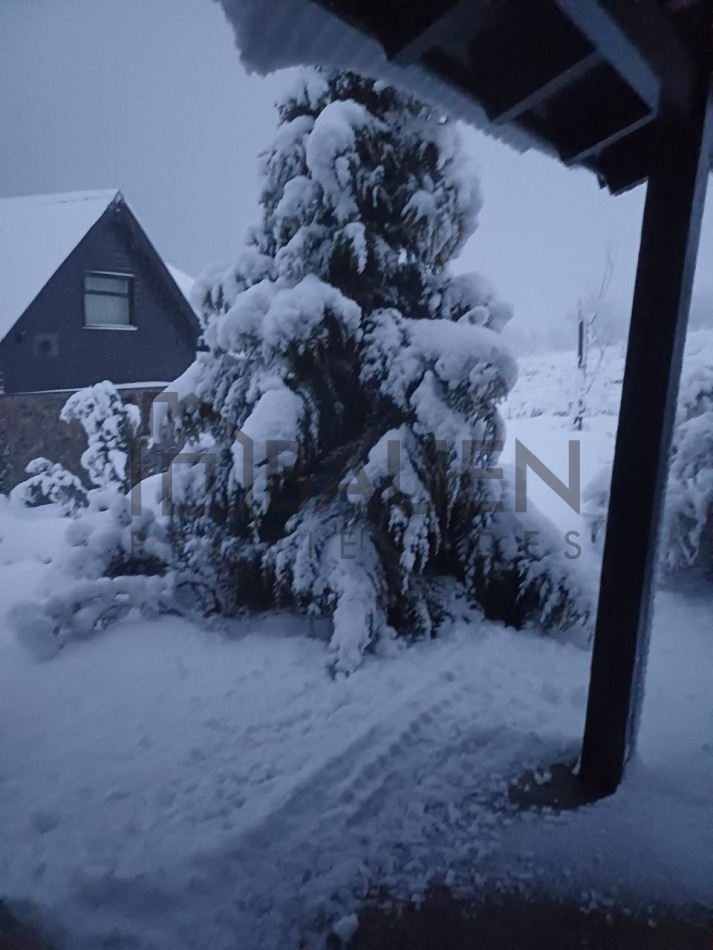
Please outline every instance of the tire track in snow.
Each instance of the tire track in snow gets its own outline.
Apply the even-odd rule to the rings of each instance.
[[[500,828],[488,797],[521,759],[524,746],[533,742],[538,702],[532,702],[533,677],[527,666],[528,641],[524,639],[515,664],[499,635],[479,641],[477,653],[461,655],[465,663],[454,672],[450,645],[434,646],[429,658],[430,676],[423,677],[423,657],[412,654],[420,675],[410,684],[412,658],[405,656],[399,676],[403,692],[384,690],[384,680],[363,683],[335,707],[314,696],[309,742],[304,746],[319,758],[301,769],[287,768],[267,795],[254,785],[236,830],[199,841],[201,826],[195,828],[193,856],[179,855],[175,864],[155,867],[150,876],[117,878],[115,893],[107,880],[101,927],[112,921],[119,946],[147,948],[146,929],[156,923],[156,902],[174,910],[161,916],[157,950],[204,945],[209,934],[213,950],[258,950],[297,946],[303,934],[324,932],[334,918],[349,910],[374,881],[385,881],[396,888],[417,886],[433,875],[469,874],[498,847]],[[293,715],[275,716],[272,726],[279,731],[285,722],[286,741],[291,743]],[[84,881],[70,899],[91,901],[91,882]],[[106,929],[75,949],[101,947]],[[328,750],[314,746],[322,726]],[[378,707],[370,703],[370,694],[382,700]],[[340,742],[341,727],[348,735]]]
[[[147,878],[113,878],[101,883],[86,879],[72,897],[85,904],[94,902],[100,893],[102,903],[110,905],[117,927],[131,943],[130,931],[142,934],[141,920],[152,916],[157,901],[174,907],[174,918],[184,920],[176,932],[186,935],[200,919],[195,940],[211,919],[217,947],[234,948],[236,932],[250,938],[241,948],[277,946],[294,919],[303,918],[307,905],[318,910],[321,895],[337,886],[350,887],[368,865],[368,854],[361,853],[358,844],[345,849],[349,856],[342,862],[338,855],[347,838],[358,840],[361,821],[373,818],[372,808],[386,785],[399,786],[402,770],[419,775],[419,762],[427,763],[442,740],[445,726],[453,721],[458,706],[473,704],[472,684],[458,683],[452,675],[441,670],[386,710],[375,710],[372,719],[337,752],[302,774],[290,789],[279,789],[261,804],[261,813],[245,831],[234,834],[223,848],[210,850],[182,865],[154,875],[149,888]],[[174,895],[191,893],[190,912],[184,919],[184,909]],[[226,879],[235,895],[231,908],[225,908]],[[100,936],[94,933],[86,946],[97,945]],[[424,695],[435,697],[424,705]],[[224,945],[217,934],[225,932]],[[285,893],[285,881],[292,892]]]

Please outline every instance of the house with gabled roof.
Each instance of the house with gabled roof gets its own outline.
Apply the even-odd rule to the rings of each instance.
[[[143,404],[186,369],[194,359],[200,331],[199,321],[186,296],[186,277],[164,263],[120,191],[108,190],[0,199],[0,435],[5,463],[4,490],[21,480],[29,460],[43,454],[71,467],[76,451],[66,427],[57,424],[58,413],[71,392],[108,378],[132,401]]]
[[[169,382],[185,370],[193,359],[200,327],[191,306],[120,192],[114,190],[0,199],[0,368],[5,393],[76,389],[106,379],[119,384],[153,381]]]

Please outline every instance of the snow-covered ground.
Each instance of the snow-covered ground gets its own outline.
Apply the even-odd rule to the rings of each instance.
[[[489,881],[541,885],[594,903],[614,897],[627,904],[692,903],[713,907],[713,644],[710,594],[666,591],[659,594],[639,755],[619,793],[612,799],[563,815],[512,812],[504,803],[505,788],[525,769],[576,757],[583,727],[589,659],[586,651],[482,621],[463,604],[460,618],[437,640],[401,649],[392,659],[371,657],[350,679],[331,679],[326,671],[326,643],[308,621],[282,614],[243,620],[210,632],[177,617],[124,623],[84,642],[72,642],[48,663],[32,661],[10,635],[3,615],[12,604],[41,590],[55,569],[52,561],[67,523],[48,510],[24,511],[0,501],[0,895],[22,905],[72,950],[135,948],[139,950],[285,950],[312,936],[317,947],[335,921],[347,933],[350,915],[370,885],[388,884],[399,895],[418,895],[434,875],[457,888],[478,889]],[[569,439],[581,437],[583,483],[612,455],[620,364],[612,352],[592,400],[592,413],[582,434],[571,432],[566,412],[571,353],[525,362],[509,405],[507,459],[517,437],[566,482]],[[528,494],[565,531],[582,529],[578,516],[533,475]]]

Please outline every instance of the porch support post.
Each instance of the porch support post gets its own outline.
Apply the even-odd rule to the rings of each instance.
[[[643,682],[648,652],[661,519],[686,331],[713,140],[713,117],[708,76],[692,94],[692,106],[687,116],[663,104],[657,125],[661,133],[654,150],[648,181],[614,461],[580,773],[580,779],[603,795],[613,793],[620,783],[626,763],[635,745],[643,697]]]

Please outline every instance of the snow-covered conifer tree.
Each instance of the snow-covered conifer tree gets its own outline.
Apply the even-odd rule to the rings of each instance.
[[[509,492],[494,475],[504,428],[497,407],[516,379],[516,365],[497,333],[512,315],[481,276],[452,274],[448,265],[475,229],[481,204],[477,175],[463,150],[456,124],[387,85],[348,73],[309,71],[279,106],[279,126],[273,145],[262,157],[261,216],[234,265],[208,270],[194,289],[203,312],[207,350],[175,385],[182,402],[171,416],[188,449],[197,452],[193,465],[176,466],[173,478],[173,528],[180,571],[216,599],[220,611],[281,602],[334,618],[332,645],[336,670],[353,670],[365,649],[398,631],[431,633],[444,608],[439,592],[444,577],[455,578],[469,594],[505,620],[566,626],[583,618],[589,606],[549,536],[538,552],[527,545],[534,515],[525,524],[503,509]],[[486,554],[478,543],[483,531],[490,531]]]

